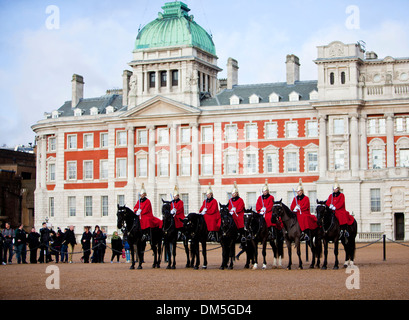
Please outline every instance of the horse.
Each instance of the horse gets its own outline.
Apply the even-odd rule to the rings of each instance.
[[[178,231],[175,226],[174,217],[171,212],[171,201],[165,201],[162,199],[163,204],[162,208],[163,224],[162,230],[163,234],[163,242],[166,256],[168,261],[168,265],[166,269],[176,269],[176,246],[178,235]],[[171,262],[173,257],[173,263]]]
[[[284,235],[288,251],[289,260],[287,270],[291,270],[292,263],[292,259],[291,250],[292,252],[291,243],[294,242],[297,253],[299,260],[299,264],[298,268],[303,270],[301,255],[300,242],[301,234],[301,230],[297,218],[296,214],[291,211],[286,205],[282,203],[282,199],[279,201],[275,201],[273,207],[273,215],[272,219],[275,218],[280,217],[283,223],[285,231]],[[312,261],[309,268],[314,268],[315,264],[315,260],[317,256],[317,266],[318,268],[320,263],[321,245],[321,241],[319,233],[320,231],[318,227],[314,230],[310,230],[310,241],[307,242],[310,247],[312,252]],[[313,239],[315,239],[315,245],[313,240]]]
[[[222,263],[219,269],[223,270],[226,268],[233,269],[235,253],[235,244],[238,237],[238,230],[235,222],[232,216],[229,211],[229,205],[223,205],[219,202],[220,208],[221,221],[220,232],[220,241],[222,248]],[[229,266],[227,265],[230,257],[230,262]]]
[[[263,266],[262,269],[266,269],[267,265],[266,260],[266,252],[267,242],[269,241],[273,251],[274,259],[274,265],[276,266],[277,259],[276,258],[283,255],[283,241],[280,242],[279,236],[280,231],[273,227],[277,239],[277,243],[273,238],[271,233],[270,235],[269,229],[263,216],[254,211],[250,208],[251,209],[245,209],[245,231],[249,233],[250,237],[250,245],[249,252],[253,252],[253,269],[258,269],[258,242],[262,243]],[[248,267],[249,259],[249,255],[247,261],[245,267]]]
[[[349,231],[350,236],[346,240],[344,236],[340,238],[340,230],[341,230],[338,219],[336,217],[334,211],[329,208],[326,204],[326,201],[321,201],[317,200],[317,222],[322,228],[322,238],[324,246],[324,261],[323,265],[321,269],[326,271],[327,267],[328,244],[331,240],[334,244],[334,248],[335,262],[333,269],[335,270],[339,269],[338,251],[339,245],[339,239],[343,245],[346,254],[344,267],[348,267],[349,262],[352,266],[355,254],[355,239],[357,232],[357,224],[355,219],[354,223],[349,227]]]
[[[125,206],[118,206],[117,217],[117,228],[123,230],[128,233],[128,242],[130,246],[131,251],[132,263],[130,269],[135,269],[134,246],[136,244],[138,259],[138,265],[137,269],[142,269],[142,264],[144,260],[144,253],[146,245],[146,240],[143,239],[143,234],[141,227],[140,221],[140,217],[136,215],[131,209]],[[149,232],[151,237],[150,243],[153,253],[154,257],[153,268],[160,268],[161,257],[162,229],[158,227],[156,228],[150,228]]]
[[[183,221],[184,229],[187,236],[191,241],[192,266],[195,270],[199,270],[200,260],[200,256],[199,243],[203,244],[202,245],[203,264],[202,269],[207,269],[207,255],[206,248],[208,235],[208,231],[206,223],[203,215],[195,213],[189,213],[187,217]]]

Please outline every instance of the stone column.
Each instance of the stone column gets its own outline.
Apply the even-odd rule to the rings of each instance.
[[[41,135],[39,141],[41,143],[39,148],[40,152],[40,171],[37,172],[40,172],[40,185],[39,185],[41,189],[45,189],[46,187],[46,177],[47,173],[46,162],[47,140],[47,136],[45,135]]]
[[[135,154],[134,150],[135,140],[135,130],[133,126],[129,126],[128,128],[127,126],[128,138],[128,147],[127,151],[128,165],[128,184],[129,188],[134,186],[135,178],[134,180],[135,172]]]
[[[172,124],[168,127],[170,127],[170,185],[173,186],[176,184],[177,180],[177,145],[176,134],[177,126],[176,124]]]
[[[192,125],[191,123],[191,127],[192,133],[191,131],[192,139],[192,174],[191,179],[192,183],[198,183],[199,179],[199,136],[198,123],[193,123]]]
[[[395,166],[395,161],[394,134],[394,115],[390,113],[391,114],[385,114],[386,120],[386,126],[387,146],[387,168],[391,168]]]
[[[150,184],[154,184],[155,182],[156,162],[155,141],[156,137],[156,131],[155,126],[148,126],[149,134],[149,154],[148,175],[148,180]]]
[[[367,170],[368,168],[368,154],[367,149],[368,151],[367,144],[367,116],[362,114],[359,120],[360,126],[360,149],[359,147],[360,155],[359,153],[360,159],[360,169],[363,170]]]
[[[357,114],[353,114],[350,119],[350,162],[352,177],[358,177],[359,171],[359,142],[358,121],[358,116]]]
[[[319,118],[319,167],[320,179],[324,178],[326,177],[327,167],[327,116],[322,114]]]

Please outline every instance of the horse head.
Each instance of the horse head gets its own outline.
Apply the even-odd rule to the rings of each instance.
[[[175,224],[173,216],[171,212],[171,201],[166,201],[162,199],[163,204],[162,207],[163,226],[163,230],[167,232],[169,232]]]
[[[227,203],[227,205],[223,205],[219,202],[220,209],[220,213],[222,216],[225,215],[229,214],[229,210],[228,206],[229,207]]]
[[[232,216],[229,211],[228,204],[227,205],[223,205],[220,203],[219,202],[220,208],[221,220],[221,224],[220,229],[222,233],[222,236],[226,236],[235,224]]]
[[[252,228],[252,223],[257,214],[252,208],[248,209],[245,209],[244,212],[244,227],[245,231],[250,232],[251,232]]]
[[[325,217],[327,217],[331,211],[327,205],[326,206],[326,201],[319,201],[318,199],[316,200],[317,204],[316,210],[317,216],[317,223],[319,226],[323,226]]]
[[[126,211],[126,207],[124,206],[120,206],[118,203],[117,205],[117,227],[118,229],[122,229],[124,226]]]
[[[278,219],[278,217],[281,217],[281,219],[284,215],[284,209],[282,201],[282,199],[278,200],[280,201],[274,201],[272,212],[272,217],[271,221],[275,224]],[[274,218],[274,222],[273,220]]]

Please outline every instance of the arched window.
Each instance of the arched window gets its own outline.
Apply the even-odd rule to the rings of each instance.
[[[346,80],[346,77],[345,72],[341,72],[341,84],[345,84]]]
[[[334,73],[332,71],[330,74],[330,84],[333,85],[334,85],[335,79]]]

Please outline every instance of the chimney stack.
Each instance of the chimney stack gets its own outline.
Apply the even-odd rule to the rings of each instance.
[[[81,99],[83,99],[84,84],[83,77],[79,75],[75,74],[74,73],[72,80],[72,108],[75,108]]]
[[[291,55],[287,55],[286,60],[286,74],[287,84],[292,86],[295,82],[300,80],[300,67],[299,58],[292,54]]]
[[[228,59],[227,68],[227,89],[231,89],[234,87],[232,86],[238,85],[238,69],[239,69],[237,60],[233,59],[234,58],[230,58]]]

